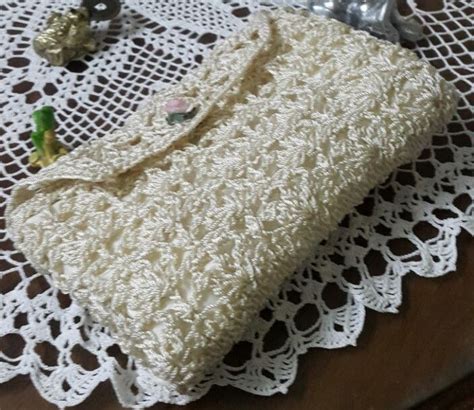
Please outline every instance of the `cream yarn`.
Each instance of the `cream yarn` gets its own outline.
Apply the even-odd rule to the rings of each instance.
[[[358,32],[341,23],[312,16],[277,11],[255,15],[245,31],[222,42],[197,71],[187,76],[181,83],[156,94],[148,104],[130,118],[124,128],[81,147],[38,174],[17,184],[7,211],[7,225],[14,242],[39,272],[51,275],[55,284],[87,308],[93,318],[111,329],[123,350],[151,368],[166,386],[184,392],[198,382],[208,370],[218,363],[271,295],[354,205],[358,204],[373,186],[383,181],[394,168],[416,158],[431,134],[452,116],[456,99],[454,88],[439,77],[433,68],[409,51]],[[191,121],[169,126],[162,104],[174,97],[183,97],[200,109]]]

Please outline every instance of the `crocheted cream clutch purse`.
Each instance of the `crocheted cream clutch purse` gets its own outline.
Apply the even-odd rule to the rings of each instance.
[[[153,371],[167,387],[183,392],[201,379],[227,353],[265,303],[349,211],[362,200],[371,188],[385,179],[394,168],[416,158],[431,134],[451,117],[456,101],[455,91],[431,67],[405,48],[378,40],[338,22],[313,16],[278,11],[255,15],[244,31],[223,41],[197,70],[180,82],[156,94],[149,103],[128,119],[126,126],[101,139],[85,144],[15,187],[7,214],[9,231],[15,243],[38,271],[51,276],[55,285],[87,309],[93,319],[110,328],[121,348]],[[194,108],[195,116],[173,123],[163,105],[177,98]]]

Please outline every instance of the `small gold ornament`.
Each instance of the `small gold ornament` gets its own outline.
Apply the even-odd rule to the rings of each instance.
[[[72,60],[79,58],[86,54],[96,51],[97,44],[90,26],[91,20],[97,20],[99,21],[113,19],[120,11],[120,4],[119,0],[83,0],[82,6],[77,9],[71,9],[64,14],[53,12],[47,21],[46,27],[33,41],[33,48],[38,55],[46,59],[54,66],[63,66]]]
[[[52,13],[48,20],[46,29],[35,38],[33,42],[33,47],[37,54],[46,59],[53,65],[58,66],[66,65],[70,61],[78,58],[88,53],[96,50],[97,45],[92,33],[89,23],[89,12],[86,8],[82,7],[78,9],[72,9],[63,15],[56,12]]]

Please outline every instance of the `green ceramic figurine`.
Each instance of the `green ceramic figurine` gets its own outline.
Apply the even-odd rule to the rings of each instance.
[[[67,149],[58,141],[54,130],[55,126],[54,111],[52,107],[46,106],[41,109],[34,112],[32,116],[36,127],[36,130],[31,134],[31,138],[36,150],[29,156],[29,163],[34,167],[45,167],[51,164],[61,156],[67,154]]]

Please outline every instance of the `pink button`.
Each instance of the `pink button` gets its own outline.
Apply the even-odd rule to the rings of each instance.
[[[188,112],[190,108],[190,104],[183,99],[181,98],[173,98],[165,103],[164,108],[165,112],[169,114],[180,113],[184,113]]]

